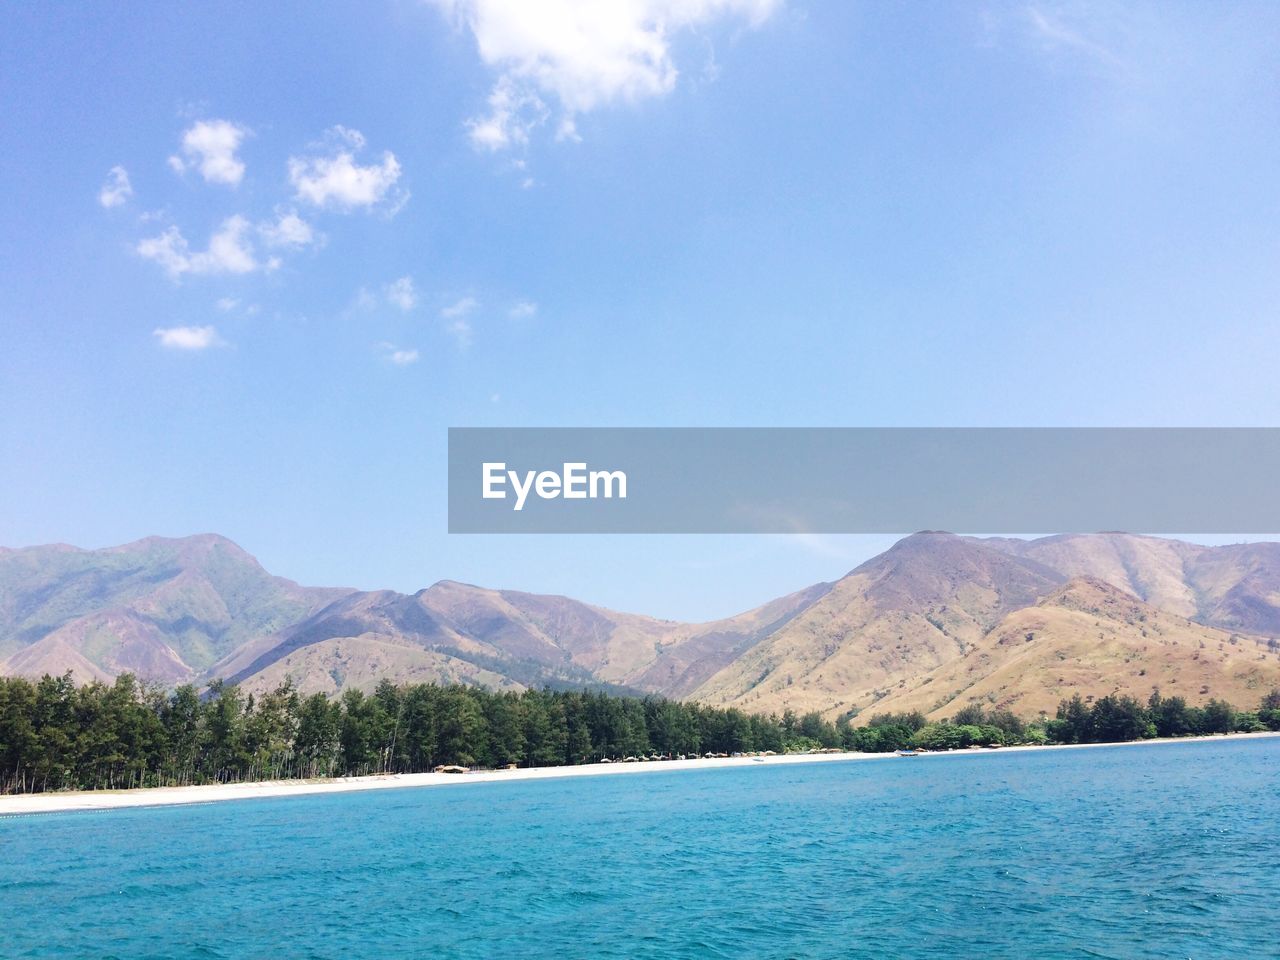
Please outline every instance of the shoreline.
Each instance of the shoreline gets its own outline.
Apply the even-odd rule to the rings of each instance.
[[[736,757],[563,766],[486,771],[463,774],[432,773],[388,774],[316,780],[288,780],[146,788],[117,791],[72,791],[0,796],[0,817],[83,811],[126,809],[352,792],[357,791],[458,785],[706,769],[897,759],[896,753],[843,752],[823,754],[782,754],[769,757]],[[1028,745],[920,753],[915,759],[970,756],[992,756],[1017,752],[1234,741],[1280,737],[1280,732],[1263,732],[1130,741],[1115,743]]]

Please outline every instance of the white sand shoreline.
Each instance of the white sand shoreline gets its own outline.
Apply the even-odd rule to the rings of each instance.
[[[763,757],[736,757],[550,767],[476,772],[465,774],[424,773],[379,775],[319,780],[294,780],[152,788],[116,791],[67,791],[0,797],[0,817],[79,811],[105,810],[338,793],[367,790],[441,786],[700,769],[792,765],[810,763],[897,759],[895,754],[843,752],[826,754],[794,754]],[[1195,742],[1219,742],[1280,737],[1280,732],[1255,733],[1147,740],[1113,744],[1027,745],[997,749],[976,749],[919,754],[919,759],[995,756],[1017,752],[1114,747],[1132,747]]]

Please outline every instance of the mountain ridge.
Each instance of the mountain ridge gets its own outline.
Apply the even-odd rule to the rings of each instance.
[[[1137,643],[1131,625],[1107,617],[1093,650],[1081,645],[1084,611],[1071,608],[1072,598],[1088,597],[1099,611],[1132,602],[1184,641],[1245,649],[1262,658],[1257,678],[1279,661],[1274,638],[1280,631],[1280,543],[1255,543],[1213,547],[1133,534],[1067,534],[1029,540],[965,537],[933,531],[910,535],[834,580],[813,585],[736,615],[703,623],[685,623],[603,608],[560,595],[542,595],[443,579],[412,594],[303,586],[268,573],[248,552],[216,533],[182,538],[152,537],[92,551],[64,544],[0,549],[0,673],[72,673],[77,679],[106,681],[125,671],[165,685],[222,679],[259,690],[289,679],[305,690],[369,689],[379,678],[451,681],[516,690],[531,686],[605,686],[767,712],[788,709],[849,717],[908,704],[941,709],[922,687],[955,682],[988,698],[1040,709],[1057,685],[1041,683],[1055,656],[1073,657],[1094,688],[1106,679],[1079,664],[1118,664],[1106,651],[1128,650]],[[1003,676],[1003,690],[983,688],[979,657],[988,665],[1011,659],[997,639],[1025,622],[1041,622],[1035,657],[1019,654],[1031,678],[1025,690]],[[1158,662],[1166,681],[1203,674],[1209,687],[1239,685],[1184,662],[1181,652]]]

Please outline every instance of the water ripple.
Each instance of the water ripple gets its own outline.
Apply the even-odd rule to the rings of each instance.
[[[251,958],[282,956],[332,960],[433,957],[676,958],[1071,958],[1279,958],[1280,890],[1280,743],[1259,741],[950,758],[652,774],[648,776],[513,783],[446,791],[398,790],[85,815],[58,815],[0,820],[0,920],[6,957]]]

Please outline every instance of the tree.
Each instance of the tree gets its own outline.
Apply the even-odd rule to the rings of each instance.
[[[281,685],[258,701],[254,712],[245,719],[245,751],[249,762],[251,778],[279,779],[292,765],[299,726],[299,698],[291,680],[286,679]]]
[[[1091,737],[1095,742],[1125,742],[1155,736],[1156,729],[1147,716],[1141,704],[1131,696],[1108,695],[1098,699],[1093,706],[1090,719]]]
[[[241,697],[238,687],[224,684],[219,679],[210,686],[211,695],[206,711],[207,768],[211,770],[213,780],[228,781],[242,778],[247,764],[244,737],[244,716],[247,705]]]
[[[1204,733],[1211,734],[1219,733],[1223,734],[1232,732],[1235,725],[1235,711],[1227,702],[1217,699],[1211,699],[1202,710],[1202,724],[1201,728]]]
[[[477,763],[477,757],[483,755],[487,749],[485,720],[474,698],[464,688],[450,687],[444,689],[442,696],[439,735],[440,758],[442,762],[469,766]]]
[[[1056,720],[1049,728],[1050,738],[1065,743],[1084,743],[1093,741],[1092,719],[1089,709],[1084,703],[1082,697],[1077,693],[1069,700],[1061,701],[1057,711]]]
[[[1149,699],[1147,707],[1148,716],[1153,724],[1157,736],[1166,738],[1184,736],[1193,731],[1193,719],[1183,698],[1176,696],[1164,699],[1156,689]]]
[[[326,777],[332,775],[338,759],[342,726],[342,710],[340,704],[332,702],[322,694],[316,693],[301,701],[294,747],[294,753],[298,763],[297,775],[307,777]]]
[[[302,698],[289,681],[266,693],[245,696],[235,685],[213,682],[204,698],[189,684],[167,693],[124,674],[113,682],[76,686],[69,675],[31,680],[0,677],[0,792],[149,785],[428,770],[440,763],[490,766],[516,762],[539,766],[653,754],[803,750],[836,745],[867,752],[887,752],[913,745],[929,749],[954,749],[993,743],[1120,740],[1156,735],[1280,727],[1280,691],[1264,696],[1257,713],[1238,713],[1227,703],[1215,699],[1203,708],[1188,708],[1182,698],[1153,695],[1144,706],[1128,696],[1104,696],[1090,707],[1078,696],[1062,701],[1054,720],[1028,727],[1010,712],[966,705],[949,721],[929,724],[919,712],[875,715],[855,729],[846,715],[832,724],[816,712],[767,716],[651,697],[636,699],[591,692],[539,690],[493,692],[477,687],[379,683],[372,696],[353,689],[334,700],[317,693]]]
[[[166,779],[182,784],[196,782],[201,749],[201,703],[195,687],[189,684],[184,684],[175,689],[159,706],[159,716],[168,746]]]

